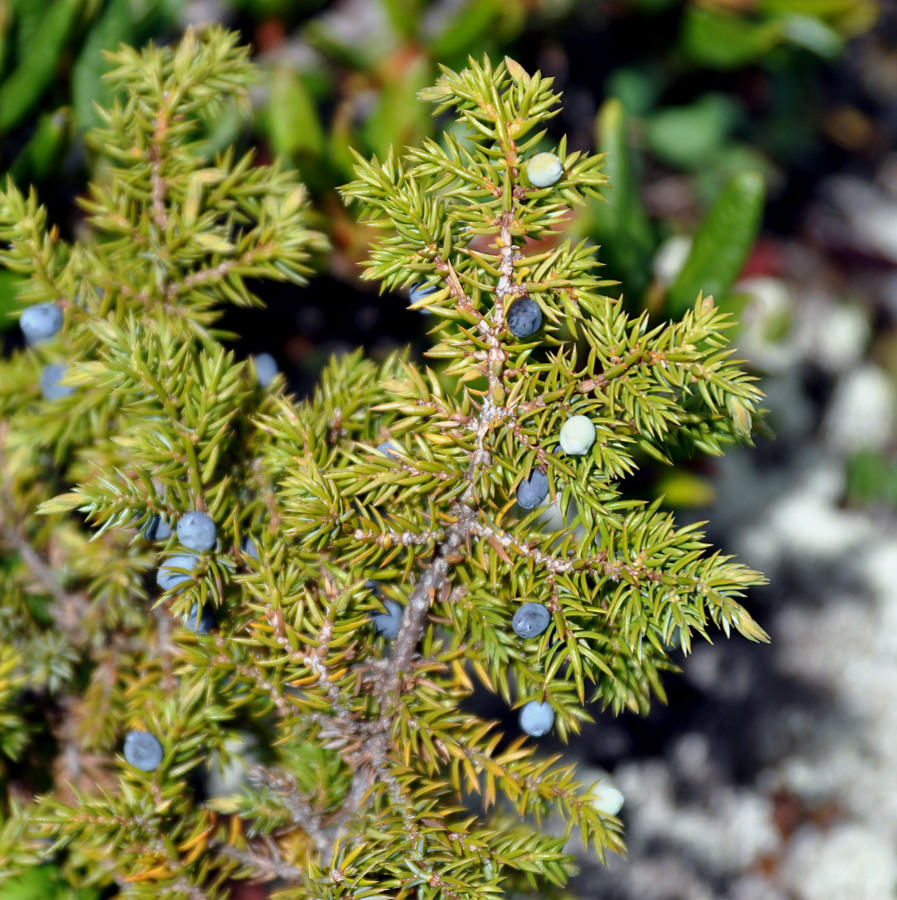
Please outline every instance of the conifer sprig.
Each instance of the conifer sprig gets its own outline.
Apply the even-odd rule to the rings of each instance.
[[[470,134],[358,164],[357,179],[343,190],[379,230],[363,275],[395,290],[420,281],[434,289],[417,303],[435,314],[431,368],[397,354],[378,366],[357,352],[330,362],[313,396],[299,403],[226,351],[214,326],[222,304],[259,305],[249,278],[301,281],[321,237],[307,227],[303,192],[291,174],[225,153],[212,162],[202,156],[203,119],[222,102],[241,102],[251,73],[244,52],[226,32],[213,31],[201,41],[189,34],[179,47],[118,52],[110,78],[122,93],[95,139],[110,159],[107,178],[84,200],[93,236],[70,247],[57,239],[39,206],[11,186],[0,197],[4,261],[33,276],[22,303],[57,302],[65,315],[60,334],[0,363],[1,540],[11,553],[2,629],[21,651],[0,665],[0,746],[22,754],[19,721],[3,709],[25,671],[64,711],[54,733],[65,748],[53,782],[0,832],[12,868],[54,853],[71,880],[116,885],[125,896],[224,900],[232,877],[283,881],[280,898],[466,900],[563,885],[574,865],[565,843],[574,830],[599,854],[622,849],[620,820],[599,810],[569,764],[469,710],[478,684],[516,707],[544,701],[563,740],[591,718],[587,704],[642,711],[662,689],[671,650],[716,626],[765,637],[738,601],[758,574],[709,550],[697,526],[679,527],[659,505],[626,497],[624,479],[648,458],[666,458],[674,442],[715,454],[733,439],[748,439],[758,390],[730,356],[719,311],[702,297],[681,322],[652,327],[645,317],[631,320],[595,274],[594,248],[560,240],[568,210],[605,185],[600,158],[555,147],[548,178],[527,168],[560,105],[550,82],[509,60],[445,72],[425,97],[466,125]],[[566,522],[556,531],[514,502],[518,486],[538,469]],[[551,616],[546,631],[522,639],[510,623],[526,602],[543,604]],[[149,733],[162,755],[137,767],[120,755],[126,733]],[[186,513],[202,513],[214,526],[207,544],[184,546],[176,525]],[[543,330],[517,338],[507,315],[522,300],[541,310]],[[35,385],[46,362],[65,363],[67,396],[41,397]],[[238,769],[238,785],[206,798],[201,775],[213,763]],[[593,445],[572,453],[559,434],[576,415],[592,423]],[[43,440],[53,455],[35,459],[33,441]],[[214,618],[208,634],[197,627],[203,609]],[[548,816],[563,833],[542,830]]]

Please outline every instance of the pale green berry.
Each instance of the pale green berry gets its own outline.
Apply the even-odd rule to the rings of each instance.
[[[560,437],[560,446],[569,455],[583,455],[587,453],[594,443],[596,438],[596,429],[594,424],[586,415],[577,415],[568,419],[561,428]]]
[[[609,816],[617,816],[624,804],[624,796],[613,784],[603,781],[591,787],[589,797],[593,808]]]
[[[541,152],[530,158],[526,164],[526,174],[531,184],[536,187],[543,188],[554,184],[563,176],[563,166],[560,160],[555,154],[548,152]]]

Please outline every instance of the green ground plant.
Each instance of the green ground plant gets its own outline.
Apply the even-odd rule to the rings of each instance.
[[[229,897],[237,880],[266,880],[278,898],[481,898],[563,885],[576,864],[567,842],[574,830],[599,855],[622,849],[621,822],[601,810],[562,755],[542,755],[536,741],[476,714],[476,692],[492,692],[514,710],[535,704],[565,742],[599,709],[646,711],[674,652],[716,628],[766,638],[738,600],[761,576],[706,546],[698,526],[679,527],[660,504],[627,497],[625,480],[643,461],[665,459],[673,445],[716,455],[732,440],[749,441],[759,390],[730,356],[726,316],[701,294],[679,320],[656,325],[629,314],[596,275],[595,247],[556,239],[570,209],[604,189],[603,158],[553,146],[548,178],[528,165],[560,103],[550,79],[486,58],[444,75],[421,95],[471,132],[356,163],[356,179],[342,189],[372,231],[365,276],[389,290],[418,286],[418,303],[433,315],[431,367],[398,354],[377,365],[355,352],[330,362],[312,398],[286,396],[282,376],[262,385],[252,362],[237,361],[216,324],[224,304],[262,307],[256,290],[264,278],[301,283],[324,239],[307,225],[304,192],[294,175],[226,152],[210,163],[198,149],[208,120],[245,95],[254,73],[234,35],[215,29],[200,40],[190,31],[177,47],[117,51],[108,80],[125,98],[106,110],[92,140],[108,162],[83,199],[88,230],[74,245],[62,241],[36,200],[9,184],[0,195],[0,262],[24,276],[21,309],[49,303],[64,311],[61,330],[0,361],[0,647],[0,783],[4,787],[0,879],[12,879],[39,862],[54,861],[71,886],[170,900]],[[522,484],[541,485],[566,521],[558,530],[515,502]],[[538,305],[543,326],[524,339],[509,330],[509,312],[527,300]],[[511,622],[526,602],[548,610],[546,630],[524,638]],[[223,766],[232,780],[215,788],[209,774]]]

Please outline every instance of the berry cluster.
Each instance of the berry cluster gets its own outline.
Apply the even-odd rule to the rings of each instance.
[[[199,568],[202,554],[220,546],[214,521],[206,514],[199,511],[192,511],[181,516],[177,523],[176,532],[178,540],[190,553],[177,553],[167,558],[159,567],[156,574],[157,585],[164,591],[172,591],[180,588],[193,579],[193,573]],[[209,604],[195,602],[189,615],[184,617],[184,626],[196,634],[207,634],[216,624],[214,608]],[[159,515],[152,515],[144,532],[146,538],[153,541],[165,540],[173,534],[165,518]],[[245,536],[241,544],[241,552],[244,557],[258,561],[258,547],[252,536]]]
[[[23,311],[19,321],[20,328],[27,344],[33,346],[48,342],[61,330],[64,320],[63,312],[57,304],[52,302],[42,302],[29,307]],[[67,369],[63,363],[49,363],[43,367],[39,377],[39,386],[43,397],[51,401],[71,395],[74,391],[73,386],[59,384]]]
[[[523,639],[538,637],[548,628],[552,617],[544,605],[533,602],[525,602],[515,613],[512,620],[512,627],[515,633]],[[554,721],[554,712],[548,702],[529,701],[521,710],[519,722],[522,730],[534,738],[542,736],[552,729]]]

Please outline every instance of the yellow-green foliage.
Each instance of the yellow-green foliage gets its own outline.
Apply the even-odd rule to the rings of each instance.
[[[434,314],[433,370],[396,356],[377,366],[356,352],[329,364],[313,397],[301,402],[284,395],[282,378],[260,387],[252,367],[225,349],[214,326],[223,303],[261,306],[247,279],[302,280],[321,237],[307,227],[302,188],[291,174],[226,153],[211,164],[197,152],[200,120],[245,93],[252,72],[231,34],[214,30],[201,42],[189,33],[179,47],[118,52],[110,80],[126,93],[95,137],[109,164],[86,198],[89,234],[71,247],[58,239],[37,202],[10,185],[0,196],[0,262],[30,277],[21,303],[56,301],[66,314],[59,335],[0,362],[0,538],[5,548],[2,636],[16,651],[0,657],[0,750],[10,758],[53,737],[26,810],[5,801],[10,823],[0,834],[0,872],[6,876],[35,859],[56,858],[72,884],[116,884],[126,897],[224,898],[232,878],[278,879],[280,898],[485,898],[530,883],[544,892],[565,883],[574,862],[564,848],[573,829],[600,854],[621,847],[620,822],[596,809],[570,767],[463,706],[478,685],[517,707],[533,699],[550,703],[563,740],[590,718],[589,705],[644,711],[672,651],[713,626],[764,636],[737,600],[759,575],[706,548],[696,527],[677,528],[668,512],[623,494],[620,481],[647,457],[663,458],[675,443],[714,454],[734,438],[748,439],[757,389],[728,354],[724,316],[700,296],[681,321],[652,328],[645,316],[630,320],[595,274],[594,248],[555,240],[569,207],[602,188],[601,158],[553,147],[565,170],[557,184],[534,190],[522,165],[544,143],[543,124],[560,109],[550,82],[509,61],[446,72],[424,97],[457,116],[470,134],[357,164],[357,180],[343,189],[382,235],[374,241],[366,274],[390,289],[421,280],[437,288],[421,302]],[[161,594],[153,578],[158,565],[183,551],[175,536],[152,544],[145,534],[155,515],[171,523],[195,508],[213,517],[220,543],[198,557],[178,589]],[[514,506],[515,488],[538,465],[568,523],[552,532]],[[121,755],[124,735],[135,728],[158,736],[165,758],[151,773],[128,766]],[[509,305],[523,296],[538,302],[546,322],[541,334],[520,342],[505,327]],[[597,441],[585,457],[555,452],[562,423],[583,414],[596,425]],[[547,632],[524,643],[509,627],[513,612],[525,601],[544,602],[553,616]],[[386,597],[405,605],[400,630],[392,642],[376,635],[369,619]],[[29,736],[9,704],[24,680],[46,717]],[[49,401],[36,388],[42,365],[64,362],[71,394]],[[208,798],[201,773],[229,761],[242,772],[240,786]],[[213,607],[218,625],[210,635],[192,634],[181,622],[197,602]],[[15,766],[3,776],[11,797],[22,795]],[[551,814],[564,824],[550,833],[539,826]]]

